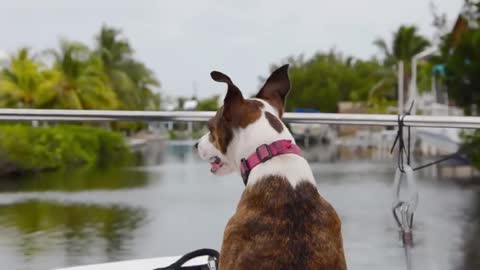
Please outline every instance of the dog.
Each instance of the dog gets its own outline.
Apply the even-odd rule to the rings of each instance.
[[[273,72],[255,97],[247,99],[227,75],[217,71],[211,72],[211,77],[215,81],[227,84],[227,92],[223,105],[208,122],[209,132],[199,139],[196,147],[201,158],[210,162],[212,174],[223,175],[236,172],[240,173],[246,186],[235,212],[226,225],[220,254],[219,269],[224,270],[284,270],[300,269],[315,270],[342,270],[346,268],[341,231],[341,222],[334,208],[319,194],[312,171],[295,142],[293,136],[281,120],[285,107],[286,98],[291,88],[288,73],[288,65],[284,65]]]

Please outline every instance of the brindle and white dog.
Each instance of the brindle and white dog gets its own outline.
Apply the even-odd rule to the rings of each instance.
[[[220,270],[243,270],[250,269],[265,270],[294,269],[329,270],[346,269],[341,232],[341,222],[333,207],[319,195],[311,168],[299,151],[286,151],[290,149],[298,149],[291,134],[281,120],[286,97],[290,90],[290,81],[288,75],[288,64],[273,72],[255,98],[247,99],[243,97],[241,92],[228,76],[216,71],[210,73],[214,81],[227,83],[228,89],[224,104],[208,123],[209,132],[201,138],[197,145],[200,158],[210,161],[212,174],[223,175],[234,172],[241,172],[246,186],[235,213],[226,225],[221,251]],[[275,142],[279,142],[279,148],[275,151]],[[259,151],[261,145],[263,151]]]

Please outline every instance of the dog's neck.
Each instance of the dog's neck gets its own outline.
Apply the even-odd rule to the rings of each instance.
[[[315,185],[314,177],[311,169],[306,160],[302,157],[298,155],[294,154],[286,154],[284,155],[276,156],[269,160],[264,163],[258,165],[252,169],[248,178],[247,187],[251,186],[260,181],[267,178],[274,176],[278,176],[283,177],[294,187],[299,183],[305,181],[309,182]]]
[[[280,133],[270,126],[266,118],[263,114],[255,123],[250,125],[244,129],[237,131],[229,149],[229,159],[235,161],[234,166],[237,172],[240,172],[240,163],[243,158],[248,158],[261,144],[269,144],[278,140],[290,140],[294,142],[293,136],[283,124],[283,128]],[[285,155],[276,156],[264,163],[258,165],[252,169],[248,178],[247,187],[251,186],[263,179],[272,176],[278,176],[285,177],[294,187],[299,183],[303,181],[308,181],[315,185],[314,177],[311,169],[304,157],[294,154],[283,154]],[[270,105],[262,101],[265,105],[265,110],[276,115],[277,113]]]

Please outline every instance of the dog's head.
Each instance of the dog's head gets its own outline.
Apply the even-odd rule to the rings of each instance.
[[[248,99],[244,98],[240,90],[227,75],[217,71],[210,72],[212,79],[218,82],[226,83],[228,88],[223,106],[217,112],[215,116],[208,121],[209,132],[202,137],[198,143],[198,151],[201,158],[210,162],[211,166],[211,172],[216,175],[224,175],[239,170],[241,158],[247,158],[258,146],[281,139],[293,139],[291,135],[280,119],[284,111],[285,100],[290,90],[290,81],[288,75],[288,65],[284,65],[273,72],[258,93],[255,98]]]

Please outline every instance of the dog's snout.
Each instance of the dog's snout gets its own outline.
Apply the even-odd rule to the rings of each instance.
[[[194,148],[197,149],[198,149],[199,142],[197,142],[194,144]]]

